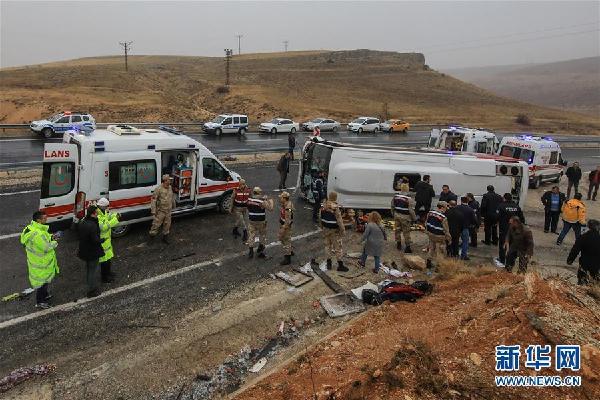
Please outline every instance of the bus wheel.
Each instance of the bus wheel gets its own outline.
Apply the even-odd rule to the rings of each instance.
[[[218,206],[219,210],[219,212],[224,214],[229,213],[230,210],[233,197],[233,193],[231,192],[227,192],[222,196]]]
[[[128,233],[130,229],[130,225],[119,225],[121,226],[117,226],[112,229],[112,237],[120,237],[124,236]]]

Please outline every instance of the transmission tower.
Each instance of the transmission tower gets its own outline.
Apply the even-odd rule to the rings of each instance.
[[[130,42],[119,42],[119,44],[123,47],[124,51],[125,67],[126,71],[128,71],[128,53],[131,49],[132,41],[128,41]]]
[[[284,42],[283,40],[284,47],[284,51],[287,52],[288,50],[288,46],[289,42],[290,41],[286,40]]]

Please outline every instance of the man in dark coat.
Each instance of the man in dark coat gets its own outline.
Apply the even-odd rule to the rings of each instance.
[[[571,192],[571,188],[573,187],[575,193],[579,193],[578,187],[582,174],[580,167],[578,162],[574,162],[571,167],[567,168],[566,175],[568,179],[568,187],[566,196],[569,200]]]
[[[590,172],[588,177],[589,181],[589,186],[588,190],[587,199],[588,200],[596,201],[596,199],[600,185],[600,164],[596,169]]]
[[[430,183],[430,175],[424,175],[422,180],[416,183],[414,188],[415,192],[415,212],[419,217],[423,224],[425,217],[431,208],[432,199],[435,197],[435,192],[432,185]]]
[[[584,285],[595,282],[596,283],[600,282],[600,221],[591,219],[587,223],[589,230],[577,238],[567,258],[567,264],[571,265],[580,253],[579,262],[579,267],[577,275],[579,285]]]
[[[498,207],[502,201],[502,197],[495,192],[494,186],[490,185],[487,188],[487,193],[483,195],[480,211],[484,221],[484,233],[485,239],[481,242],[487,245],[491,244],[496,245],[498,244],[498,226],[497,213]]]
[[[443,201],[448,202],[453,201],[457,202],[459,200],[458,199],[457,195],[453,193],[450,189],[448,185],[443,185],[442,187],[442,191],[439,196],[439,201]]]
[[[468,204],[469,200],[467,196],[461,196],[461,204],[456,207],[463,215],[463,224],[462,229],[460,233],[461,241],[461,251],[460,258],[464,260],[469,260],[468,254],[469,240],[469,231],[471,227],[476,225],[477,221],[476,215],[474,210]]]
[[[288,136],[288,151],[290,155],[290,159],[293,160],[294,158],[294,151],[296,144],[296,139],[294,133],[292,133],[290,132]]]
[[[469,231],[470,241],[470,247],[477,247],[477,238],[478,230],[481,224],[481,219],[480,204],[475,198],[473,193],[467,193],[467,198],[469,199],[468,204],[475,213],[476,220],[474,225],[470,227]]]
[[[451,238],[451,242],[449,246],[447,246],[448,250],[448,255],[452,257],[459,257],[459,243],[462,231],[467,226],[464,213],[458,208],[455,201],[451,201],[448,203],[449,207],[445,214],[447,218],[448,225]]]
[[[557,226],[563,204],[566,200],[565,194],[561,193],[558,186],[553,186],[551,191],[547,191],[541,196],[541,201],[544,206],[545,213],[544,228],[544,233],[550,232],[557,234]]]
[[[286,189],[286,181],[289,170],[290,160],[291,156],[289,152],[282,155],[277,165],[277,171],[279,172],[280,176],[279,189],[284,190],[282,189]]]
[[[511,217],[515,216],[519,217],[519,221],[525,225],[525,218],[521,208],[518,204],[514,202],[510,193],[505,193],[503,197],[504,201],[498,207],[497,216],[498,214],[499,238],[499,256],[497,260],[502,264],[506,264],[506,250],[505,245]]]
[[[86,216],[78,225],[79,242],[78,257],[86,262],[86,279],[88,288],[87,297],[97,297],[101,292],[98,283],[98,272],[99,260],[104,254],[102,246],[102,241],[100,237],[100,230],[97,215],[97,208],[94,204],[87,208]]]

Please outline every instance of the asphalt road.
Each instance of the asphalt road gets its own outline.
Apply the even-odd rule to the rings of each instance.
[[[276,135],[249,133],[244,137],[233,135],[223,135],[219,137],[191,131],[188,135],[200,141],[217,155],[262,152],[282,151],[287,149],[287,134]],[[36,138],[1,138],[0,143],[0,170],[28,168],[41,165],[41,157],[45,140]],[[367,133],[359,135],[354,133],[342,132],[338,134],[322,133],[323,138],[359,144],[375,144],[397,146],[424,146],[429,136],[429,131],[410,131],[406,134],[397,133],[391,134],[380,133],[376,135]],[[558,136],[554,138],[559,142],[600,142],[600,137],[580,136]],[[303,142],[304,138],[308,133],[296,133],[298,142]],[[513,133],[498,133],[499,138]],[[61,138],[53,138],[51,142],[60,142]]]

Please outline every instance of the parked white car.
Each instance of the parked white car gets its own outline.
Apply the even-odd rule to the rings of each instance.
[[[381,131],[381,125],[379,119],[372,117],[359,117],[348,124],[348,131],[351,132],[361,133],[364,132],[371,132],[376,133]]]
[[[299,130],[299,124],[289,119],[281,118],[275,118],[269,122],[261,123],[259,128],[259,132],[263,132],[275,134],[280,133],[294,133]]]
[[[320,131],[323,132],[330,131],[335,133],[341,129],[341,124],[333,119],[325,118],[316,118],[308,122],[302,124],[302,129],[305,131],[314,131],[315,127],[319,127]]]
[[[48,119],[33,121],[30,124],[31,131],[41,134],[44,138],[50,138],[56,134],[63,134],[67,131],[74,130],[78,131],[95,130],[96,126],[95,119],[88,113],[66,111],[54,115]]]

